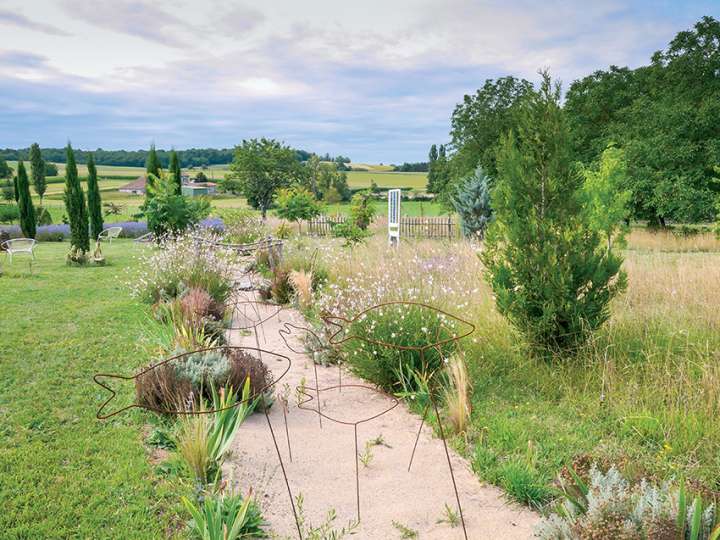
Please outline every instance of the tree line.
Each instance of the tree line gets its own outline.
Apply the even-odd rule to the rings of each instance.
[[[579,170],[600,168],[603,152],[610,147],[620,149],[626,168],[625,189],[629,190],[628,219],[643,220],[663,226],[669,221],[691,223],[715,220],[720,193],[720,181],[717,167],[720,163],[720,60],[720,22],[706,15],[692,29],[679,32],[665,49],[652,54],[649,64],[635,69],[613,66],[572,82],[561,105],[561,112],[567,120],[572,160]],[[497,156],[502,136],[520,130],[519,113],[523,103],[536,97],[537,91],[531,82],[511,76],[488,80],[472,95],[466,95],[452,113],[449,145],[431,147],[429,155],[428,191],[439,194],[441,200],[450,201],[458,185],[474,174],[479,165],[491,180],[498,175]]]
[[[214,165],[226,165],[233,161],[235,149],[231,148],[216,149],[212,148],[194,148],[185,150],[172,150],[155,149],[156,157],[163,168],[169,168],[173,153],[176,153],[179,159],[185,167],[204,167]],[[100,148],[94,151],[75,149],[74,153],[76,162],[86,164],[92,155],[96,165],[144,167],[149,157],[150,150],[105,150]],[[33,147],[20,149],[0,148],[0,161],[28,161]],[[66,148],[42,148],[41,155],[47,164],[66,163],[67,157]],[[323,161],[334,162],[341,168],[350,162],[350,158],[343,156],[334,157],[327,154],[319,158]],[[299,161],[307,161],[314,153],[299,149],[294,151]]]

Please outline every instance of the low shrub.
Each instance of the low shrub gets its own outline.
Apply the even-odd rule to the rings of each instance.
[[[405,347],[418,348],[445,341],[460,333],[458,325],[454,320],[422,306],[410,304],[392,304],[369,310],[350,325],[349,334],[356,337],[345,342],[344,346],[351,367],[356,374],[379,385],[389,391],[402,392],[412,392],[418,390],[417,375],[427,380],[444,368],[444,358],[448,358],[456,349],[455,344],[451,343],[429,348],[422,353],[418,350],[404,350]]]
[[[188,354],[157,368],[149,370],[135,379],[137,403],[155,410],[166,411],[185,410],[189,404],[198,403],[203,399],[211,399],[213,388],[231,388],[236,390],[244,387],[245,383],[249,380],[249,396],[257,399],[261,392],[272,384],[273,379],[272,374],[260,359],[240,349],[218,347],[212,350],[200,353]]]
[[[667,539],[717,540],[720,536],[720,516],[714,503],[705,503],[700,496],[696,496],[690,501],[683,485],[674,486],[669,481],[659,486],[645,480],[633,486],[613,467],[604,473],[593,465],[587,482],[574,473],[572,482],[561,481],[562,499],[551,514],[540,523],[536,532],[539,538],[547,540],[564,540],[606,538],[641,540],[648,538]]]
[[[271,279],[270,290],[270,294],[272,299],[279,304],[288,304],[290,301],[293,293],[293,289],[290,280],[290,270],[283,267],[277,267],[274,272]]]
[[[220,212],[225,228],[225,241],[237,244],[245,244],[254,242],[266,236],[268,231],[266,225],[257,213],[249,209],[222,209]]]
[[[134,295],[146,302],[151,303],[178,297],[185,291],[192,288],[200,288],[206,291],[216,303],[224,304],[231,290],[235,268],[235,258],[231,252],[220,250],[208,243],[195,241],[189,234],[165,239],[160,245],[161,249],[148,255],[141,261],[139,274],[131,285]]]

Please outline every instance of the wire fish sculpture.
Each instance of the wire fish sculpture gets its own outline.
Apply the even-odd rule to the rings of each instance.
[[[212,414],[248,403],[260,397],[261,405],[276,452],[287,490],[300,540],[302,540],[302,535],[300,523],[285,467],[270,417],[268,412],[270,404],[265,401],[266,393],[283,379],[291,369],[292,363],[289,357],[271,351],[253,347],[227,346],[218,346],[187,352],[170,357],[148,367],[131,376],[103,373],[98,373],[93,376],[94,382],[112,394],[102,404],[95,415],[98,420],[106,420],[133,408],[140,408],[163,414],[188,415]],[[254,389],[253,396],[243,400],[239,400],[230,406],[222,408],[210,408],[198,410],[193,408],[183,409],[162,408],[143,403],[136,402],[108,413],[106,409],[117,396],[117,392],[108,384],[108,380],[131,381],[136,385],[138,380],[144,377],[158,377],[160,370],[174,369],[193,355],[217,352],[226,354],[231,351],[239,351],[266,355],[286,364],[282,372],[262,387],[258,389]],[[285,428],[291,462],[292,458],[289,434],[286,421]]]
[[[419,353],[421,365],[426,366],[427,355],[432,349],[443,358],[443,347],[452,345],[473,333],[476,328],[474,324],[433,306],[419,302],[407,301],[392,301],[371,306],[350,318],[326,314],[322,318],[325,324],[337,329],[331,334],[328,341],[329,345],[338,346],[353,340],[358,340],[372,346],[403,351]],[[408,467],[408,473],[411,469],[421,432],[431,404],[434,410],[443,444],[465,538],[467,540],[467,531],[456,481],[445,435],[445,431],[434,394],[434,387],[437,383],[436,376],[439,370],[428,373],[429,401],[424,410],[413,448]],[[391,342],[374,337],[372,324],[369,329],[362,324],[367,320],[371,320],[374,313],[382,314],[387,311],[397,312],[398,332],[391,334],[397,339]],[[419,337],[402,332],[402,322],[409,311],[421,316],[423,321],[439,321],[434,337],[430,332],[430,328],[423,328],[423,335]],[[316,392],[318,399],[317,414],[322,415],[319,409],[319,392]],[[359,487],[358,489],[358,520],[359,518]],[[362,332],[356,331],[360,325]]]

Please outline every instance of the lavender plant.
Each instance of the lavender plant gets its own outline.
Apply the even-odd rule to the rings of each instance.
[[[536,535],[543,540],[567,540],[603,538],[615,538],[627,540],[643,540],[649,538],[695,540],[719,540],[720,532],[719,516],[714,503],[706,503],[697,496],[689,506],[684,485],[677,486],[668,481],[658,486],[645,480],[633,486],[613,466],[605,473],[593,465],[587,484],[572,471],[573,483],[562,482],[562,499],[552,514],[543,519],[536,530]]]

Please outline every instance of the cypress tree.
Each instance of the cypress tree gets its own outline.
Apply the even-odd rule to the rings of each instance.
[[[495,218],[488,231],[482,257],[489,282],[495,294],[497,307],[539,352],[561,353],[578,347],[609,318],[609,302],[626,284],[625,275],[620,271],[622,259],[603,246],[603,240],[595,230],[582,205],[583,180],[574,162],[569,129],[560,105],[560,89],[545,72],[540,90],[529,95],[518,109],[514,132],[503,137],[497,153],[498,176],[491,194]]]
[[[154,142],[150,148],[146,161],[146,201],[152,196],[152,189],[154,186],[155,178],[159,178],[161,168]]]
[[[89,251],[89,241],[88,216],[84,194],[78,176],[74,153],[69,142],[66,149],[65,191],[64,195],[66,211],[70,223],[71,235],[71,246],[87,252]]]
[[[172,150],[170,158],[169,170],[171,178],[176,188],[176,194],[181,196],[182,192],[182,186],[181,169],[178,156],[175,150]]]
[[[89,154],[87,163],[88,173],[87,199],[90,221],[90,234],[93,239],[97,239],[103,228],[103,219],[101,205],[101,197],[98,185],[97,170],[94,161],[93,154]]]
[[[19,192],[18,181],[18,177],[16,174],[13,178],[13,190],[14,198],[16,203],[19,203]]]
[[[36,219],[31,197],[28,178],[24,164],[21,160],[18,165],[17,179],[18,197],[18,203],[20,218],[20,226],[24,237],[29,238],[35,238],[36,234]]]
[[[46,190],[45,166],[45,162],[42,157],[40,148],[38,144],[34,143],[30,149],[31,172],[33,185],[36,192],[40,198],[40,205],[42,206],[43,197]]]

